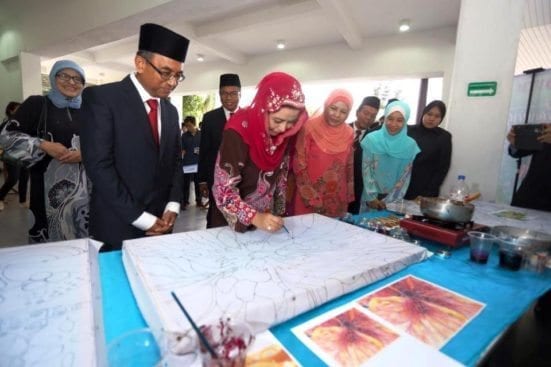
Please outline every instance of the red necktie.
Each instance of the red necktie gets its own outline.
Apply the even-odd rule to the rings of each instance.
[[[159,145],[158,119],[157,115],[158,107],[158,101],[155,99],[150,99],[146,101],[150,108],[148,115],[153,137],[156,144]]]

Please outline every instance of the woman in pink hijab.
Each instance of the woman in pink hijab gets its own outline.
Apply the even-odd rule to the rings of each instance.
[[[293,159],[293,171],[296,178],[296,190],[291,205],[291,212],[295,215],[310,213],[319,213],[331,217],[339,217],[346,214],[348,203],[354,200],[353,173],[353,129],[345,123],[353,104],[353,98],[347,90],[337,89],[332,92],[325,101],[323,112],[316,115],[307,122],[297,136],[296,149]]]

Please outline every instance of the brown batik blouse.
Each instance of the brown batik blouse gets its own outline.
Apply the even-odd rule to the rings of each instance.
[[[254,228],[251,223],[257,212],[269,212],[275,215],[283,215],[285,211],[285,195],[287,184],[287,177],[289,165],[289,155],[287,151],[279,166],[273,171],[261,171],[250,158],[248,145],[244,143],[240,135],[232,129],[228,129],[223,132],[223,137],[215,167],[214,182],[212,189],[213,195],[217,209],[212,211],[211,220],[212,227],[216,227],[228,225],[237,232],[242,232]]]

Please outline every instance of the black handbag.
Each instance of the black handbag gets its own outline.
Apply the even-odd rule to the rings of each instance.
[[[13,124],[20,124],[15,120],[6,120],[0,127],[0,161],[2,161],[9,165],[21,168],[28,168],[37,162],[29,159],[29,150],[21,146],[21,144],[17,144],[10,136],[13,132],[8,130],[9,126]],[[47,134],[47,98],[44,96],[44,101],[37,126],[37,137],[44,138]]]

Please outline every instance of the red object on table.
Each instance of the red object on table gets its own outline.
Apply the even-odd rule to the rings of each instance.
[[[429,221],[424,218],[421,217],[417,218],[407,218],[400,220],[400,227],[406,229],[409,234],[420,238],[429,240],[452,247],[460,247],[469,244],[469,238],[467,233],[470,231],[480,231],[487,227],[483,225],[474,223],[466,223],[462,225],[441,224],[437,224]]]

